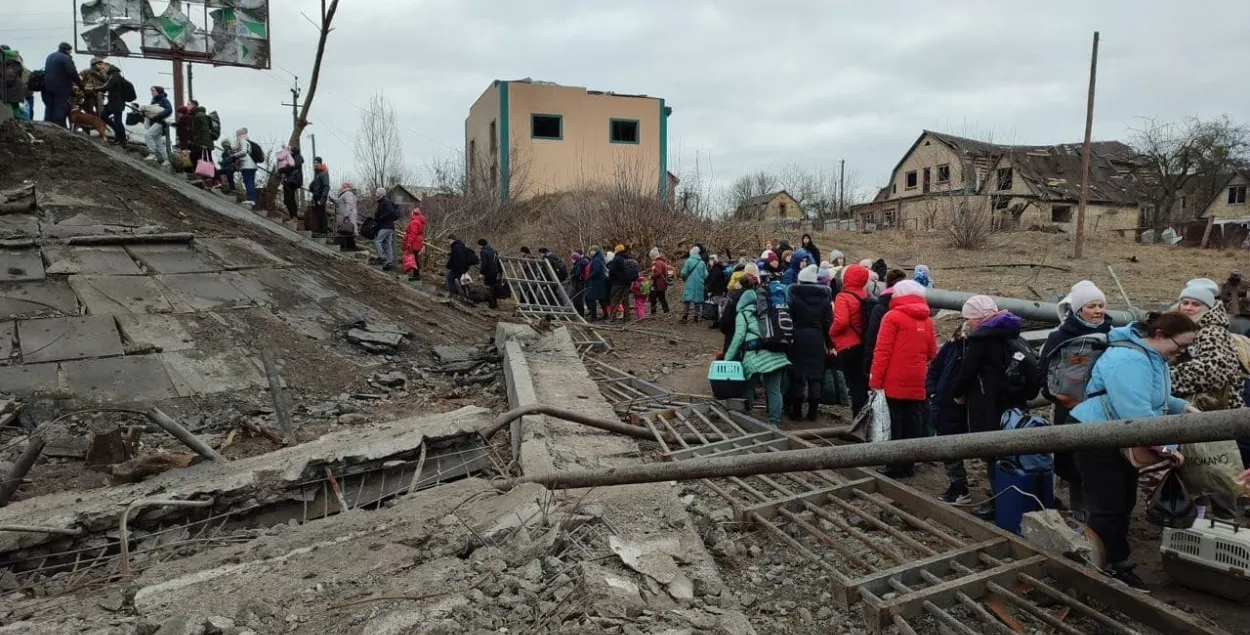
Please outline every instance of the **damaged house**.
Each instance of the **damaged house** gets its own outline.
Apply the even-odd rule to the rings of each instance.
[[[874,201],[852,209],[856,222],[865,227],[931,230],[952,224],[959,213],[988,213],[996,226],[1005,229],[1055,228],[1065,232],[1073,231],[1080,194],[1081,143],[1036,146],[1003,145],[924,130],[892,171],[890,184],[880,190]],[[1091,144],[1090,188],[1086,216],[1086,231],[1113,231],[1130,238],[1139,224],[1140,205],[1138,191],[1142,163],[1128,145],[1117,141],[1100,141]]]

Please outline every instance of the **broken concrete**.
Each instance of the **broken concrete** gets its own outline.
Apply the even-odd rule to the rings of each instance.
[[[0,252],[0,283],[41,280],[45,277],[44,265],[38,249],[6,249]]]
[[[77,360],[60,364],[70,391],[77,397],[87,400],[111,403],[127,402],[157,401],[178,396],[173,384],[160,357],[153,355],[134,355],[132,356]]]
[[[205,273],[222,271],[223,267],[214,262],[190,245],[184,244],[155,244],[151,245],[131,245],[124,248],[135,260],[143,264],[149,272],[160,274],[174,274]]]
[[[154,279],[144,276],[71,275],[68,280],[70,286],[90,314],[99,315],[116,315],[158,313],[171,313],[173,309],[162,288]]]
[[[105,357],[122,355],[124,351],[113,317],[106,315],[89,315],[74,317],[62,317],[20,321],[17,328],[23,363],[35,363]]]
[[[111,275],[140,275],[144,273],[123,247],[79,247],[57,244],[43,246],[43,256],[48,261],[47,274],[80,274],[85,273]]]
[[[27,316],[46,315],[79,315],[78,300],[73,291],[64,281],[46,281],[4,285],[0,285],[0,319],[10,319]]]

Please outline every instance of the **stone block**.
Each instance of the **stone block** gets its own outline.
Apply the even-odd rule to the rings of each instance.
[[[27,364],[33,363],[115,356],[123,354],[122,344],[112,315],[88,315],[84,316],[49,318],[20,321],[17,327],[23,362]]]
[[[215,354],[211,354],[196,350],[161,353],[160,357],[178,395],[184,397],[230,391],[243,390],[267,386],[267,380],[256,363],[241,349],[233,349]]]
[[[254,282],[249,282],[233,271],[224,273],[200,273],[173,275],[159,275],[154,277],[168,292],[177,312],[188,312],[224,309],[246,308],[271,300]]]
[[[221,271],[223,267],[214,262],[189,244],[153,244],[151,245],[130,245],[125,248],[127,252],[146,267],[149,272],[160,274],[173,274],[204,273]]]
[[[69,284],[89,313],[99,315],[115,315],[157,313],[171,313],[173,309],[162,288],[151,278],[143,276],[108,276],[74,275],[69,277]]]
[[[43,246],[43,254],[48,263],[46,274],[53,274],[137,275],[142,275],[142,271],[124,248],[117,246],[73,246],[61,244],[51,244]]]
[[[61,367],[67,378],[69,388],[75,398],[105,402],[128,402],[151,401],[174,398],[178,395],[159,355],[135,355],[131,356],[81,360],[63,363]]]
[[[124,336],[140,348],[155,348],[162,352],[189,350],[195,347],[195,342],[183,326],[180,317],[175,315],[159,315],[139,314],[117,316],[117,322]]]
[[[12,366],[0,366],[0,386],[3,386],[5,391],[20,395],[25,395],[37,393],[51,393],[59,391],[58,365],[54,362],[44,364],[32,364]]]
[[[0,285],[0,319],[12,319],[18,317],[54,314],[79,315],[78,300],[68,283],[60,281],[45,280],[40,282],[32,282],[17,284]]]

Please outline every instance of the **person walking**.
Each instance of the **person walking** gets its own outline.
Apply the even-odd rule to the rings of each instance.
[[[26,83],[24,79],[26,72],[21,55],[17,52],[4,45],[0,50],[0,105],[9,109],[15,119],[23,119],[22,106],[27,97]]]
[[[1110,321],[1106,319],[1106,296],[1092,281],[1083,280],[1074,284],[1067,295],[1058,304],[1062,324],[1050,333],[1041,350],[1039,358],[1042,370],[1048,368],[1052,357],[1062,354],[1066,344],[1086,335],[1099,334],[1106,335],[1112,328]],[[1066,484],[1069,492],[1068,506],[1077,520],[1085,518],[1085,507],[1079,470],[1076,465],[1075,454],[1071,452],[1055,452],[1054,457],[1054,474]],[[1052,425],[1070,424],[1069,412],[1080,402],[1066,395],[1054,395],[1047,389],[1046,382],[1042,382],[1042,395],[1053,404]]]
[[[807,421],[814,421],[818,418],[826,359],[832,343],[829,334],[833,321],[832,295],[829,288],[818,283],[818,267],[812,264],[798,274],[797,283],[787,288],[787,300],[793,325],[793,341],[787,354],[790,365],[789,417],[794,421],[800,420],[804,401],[808,404]]]
[[[220,145],[221,153],[217,171],[220,183],[224,184],[226,190],[232,198],[237,196],[237,191],[235,178],[236,160],[234,156],[234,149],[231,145],[229,140],[222,140]],[[329,186],[327,181],[326,186],[328,195]]]
[[[459,284],[460,278],[468,273],[471,267],[479,263],[477,256],[454,234],[450,234],[447,238],[449,242],[448,259],[446,265],[445,288],[450,297],[460,295]]]
[[[583,255],[580,250],[574,250],[570,257],[570,299],[578,314],[585,317],[586,313],[586,292],[588,284],[591,260]]]
[[[206,109],[193,99],[190,103],[192,122],[192,146],[191,153],[192,163],[202,160],[213,162],[214,137],[212,133],[213,123],[208,114]]]
[[[747,289],[740,297],[736,308],[734,336],[723,358],[732,361],[741,360],[747,383],[745,397],[747,404],[747,412],[751,412],[755,385],[762,384],[765,392],[768,424],[775,428],[780,425],[783,411],[782,383],[790,363],[785,353],[767,350],[760,345],[761,335],[757,310],[757,292],[767,292],[758,290],[758,280],[744,276],[743,281]]]
[[[108,70],[110,66],[104,58],[96,57],[90,61],[89,66],[78,74],[82,81],[81,92],[79,99],[78,107],[83,113],[99,116],[103,98],[109,79]]]
[[[588,278],[586,297],[589,313],[588,322],[598,322],[597,311],[602,308],[605,320],[610,318],[610,314],[608,294],[608,269],[605,256],[601,247],[597,245],[592,245],[589,250],[591,263]]]
[[[999,309],[992,298],[980,294],[967,299],[960,313],[968,322],[968,334],[961,364],[950,389],[955,399],[967,406],[970,432],[1000,431],[1002,415],[1013,407],[1027,410],[1027,401],[1009,389],[1006,376],[1011,344],[1020,336],[1022,321],[1018,316]],[[972,512],[982,519],[994,518],[995,502],[991,499]],[[995,457],[986,457],[987,479],[992,493]]]
[[[667,292],[669,284],[669,280],[672,275],[672,269],[658,247],[653,247],[649,254],[651,260],[650,271],[651,288],[649,296],[650,314],[654,316],[657,310],[657,306],[662,307],[664,314],[671,312],[667,298]]]
[[[890,307],[882,321],[874,350],[869,382],[869,389],[884,391],[891,419],[891,440],[917,439],[923,436],[927,413],[926,381],[928,365],[937,355],[936,336],[924,287],[914,281],[904,280],[895,284]],[[914,462],[900,462],[885,466],[880,473],[891,478],[907,478],[914,475]]]
[[[425,245],[425,236],[426,218],[419,206],[413,206],[410,219],[406,229],[403,244],[404,253],[412,255],[415,265],[410,274],[410,280],[415,281],[421,280],[420,271],[422,264],[422,255]]]
[[[864,365],[864,305],[869,302],[866,289],[869,278],[869,269],[859,265],[850,265],[843,274],[843,290],[835,297],[833,325],[830,330],[830,337],[833,343],[838,367],[842,372],[850,393],[853,418],[857,417],[867,403],[867,377]]]
[[[320,157],[314,157],[314,176],[308,188],[312,199],[312,213],[308,215],[308,226],[314,239],[324,239],[328,230],[327,205],[330,188],[330,181],[328,171],[328,167]],[[420,211],[414,208],[414,215]]]
[[[173,107],[163,87],[159,86],[152,86],[150,90],[151,98],[149,105],[141,109],[147,126],[144,135],[147,148],[149,153],[145,160],[163,164],[170,162],[168,143],[168,119],[173,113]]]
[[[128,102],[137,98],[133,84],[124,77],[120,68],[109,63],[103,62],[107,79],[99,91],[106,99],[102,109],[102,117],[108,123],[114,134],[113,143],[124,149],[127,143],[127,136],[124,119],[124,112]]]
[[[708,328],[714,328],[727,301],[728,290],[730,274],[717,255],[711,255],[707,263],[708,271],[704,285],[706,300],[716,305],[716,316]]]
[[[611,305],[616,312],[615,319],[628,322],[633,303],[631,290],[640,273],[640,267],[628,248],[623,248],[617,254],[612,263],[608,265],[611,284]],[[635,315],[635,319],[641,319],[640,316]]]
[[[731,279],[727,301],[725,310],[718,320],[717,325],[723,335],[722,356],[728,351],[734,335],[736,327],[737,304],[747,287],[745,281],[750,279],[759,280],[759,268],[753,263],[748,263],[742,267],[741,271],[735,273]]]
[[[701,249],[696,245],[690,249],[688,256],[682,267],[680,275],[684,283],[682,298],[683,304],[683,312],[680,322],[684,324],[689,320],[691,309],[695,310],[693,323],[699,323],[701,315],[701,305],[705,298],[705,283],[708,272],[707,266],[701,256]]]
[[[289,218],[293,220],[297,218],[298,212],[297,194],[303,183],[303,174],[302,170],[304,162],[299,146],[289,146],[285,149],[289,154],[289,159],[285,161],[279,161],[278,169],[281,179],[284,205],[288,212]],[[393,223],[397,216],[391,221],[393,230]],[[393,253],[391,265],[393,266]]]
[[[502,267],[495,249],[484,237],[477,240],[479,247],[479,275],[489,292],[489,299],[488,304],[491,309],[498,309],[501,292],[500,288],[502,273]]]
[[[82,90],[84,85],[71,55],[73,48],[69,43],[61,42],[56,50],[46,58],[44,69],[44,85],[42,96],[45,107],[45,121],[67,128],[71,98],[75,87]]]
[[[341,185],[336,202],[335,226],[340,246],[340,251],[347,252],[354,252],[359,250],[355,238],[358,232],[358,197],[353,184],[349,181],[344,181]],[[247,184],[247,171],[243,171],[245,184]],[[254,176],[255,170],[251,169]]]
[[[1108,334],[1109,346],[1094,364],[1088,384],[1088,398],[1070,411],[1071,418],[1079,424],[1095,424],[1110,420],[1120,421],[1197,412],[1186,400],[1174,396],[1168,364],[1194,343],[1199,327],[1192,319],[1180,312],[1150,313],[1143,321],[1112,329]],[[1134,572],[1129,537],[1131,517],[1138,498],[1139,468],[1119,449],[1106,449],[1075,452],[1088,512],[1086,522],[1105,548],[1106,564],[1103,572],[1136,590],[1148,590],[1148,585]],[[1185,458],[1171,446],[1130,449],[1130,455],[1146,466],[1165,459],[1179,467]]]
[[[377,188],[374,193],[377,206],[374,218],[377,225],[377,234],[373,242],[377,255],[378,263],[383,271],[392,271],[395,267],[394,241],[393,239],[395,223],[401,216],[399,209],[393,204],[384,188]],[[284,178],[284,191],[288,182]],[[466,273],[467,269],[459,273]]]
[[[247,127],[236,129],[235,142],[231,145],[236,168],[240,175],[245,189],[245,205],[254,206],[257,201],[258,195],[256,184],[256,174],[259,166],[264,163],[265,158],[264,153],[260,146],[249,139]],[[356,218],[355,201],[356,197],[353,185],[352,189],[352,243],[354,252],[354,242]],[[338,208],[336,204],[336,222],[338,219]],[[341,185],[350,186],[350,182],[346,181]]]
[[[930,363],[926,379],[926,389],[930,415],[929,419],[930,427],[940,436],[964,434],[969,431],[966,405],[956,402],[951,392],[951,385],[962,361],[967,324],[960,323],[948,341],[938,349],[937,357]],[[939,497],[943,502],[959,505],[966,505],[972,502],[966,469],[963,460],[943,461],[948,479],[948,489]]]

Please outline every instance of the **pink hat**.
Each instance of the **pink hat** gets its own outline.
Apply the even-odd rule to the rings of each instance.
[[[1000,311],[994,300],[988,296],[982,295],[976,295],[971,297],[966,301],[961,310],[961,314],[963,318],[974,321],[978,320],[982,320],[991,316]]]
[[[926,295],[925,287],[912,280],[903,280],[894,285],[892,293],[894,298],[913,296],[924,298]]]

